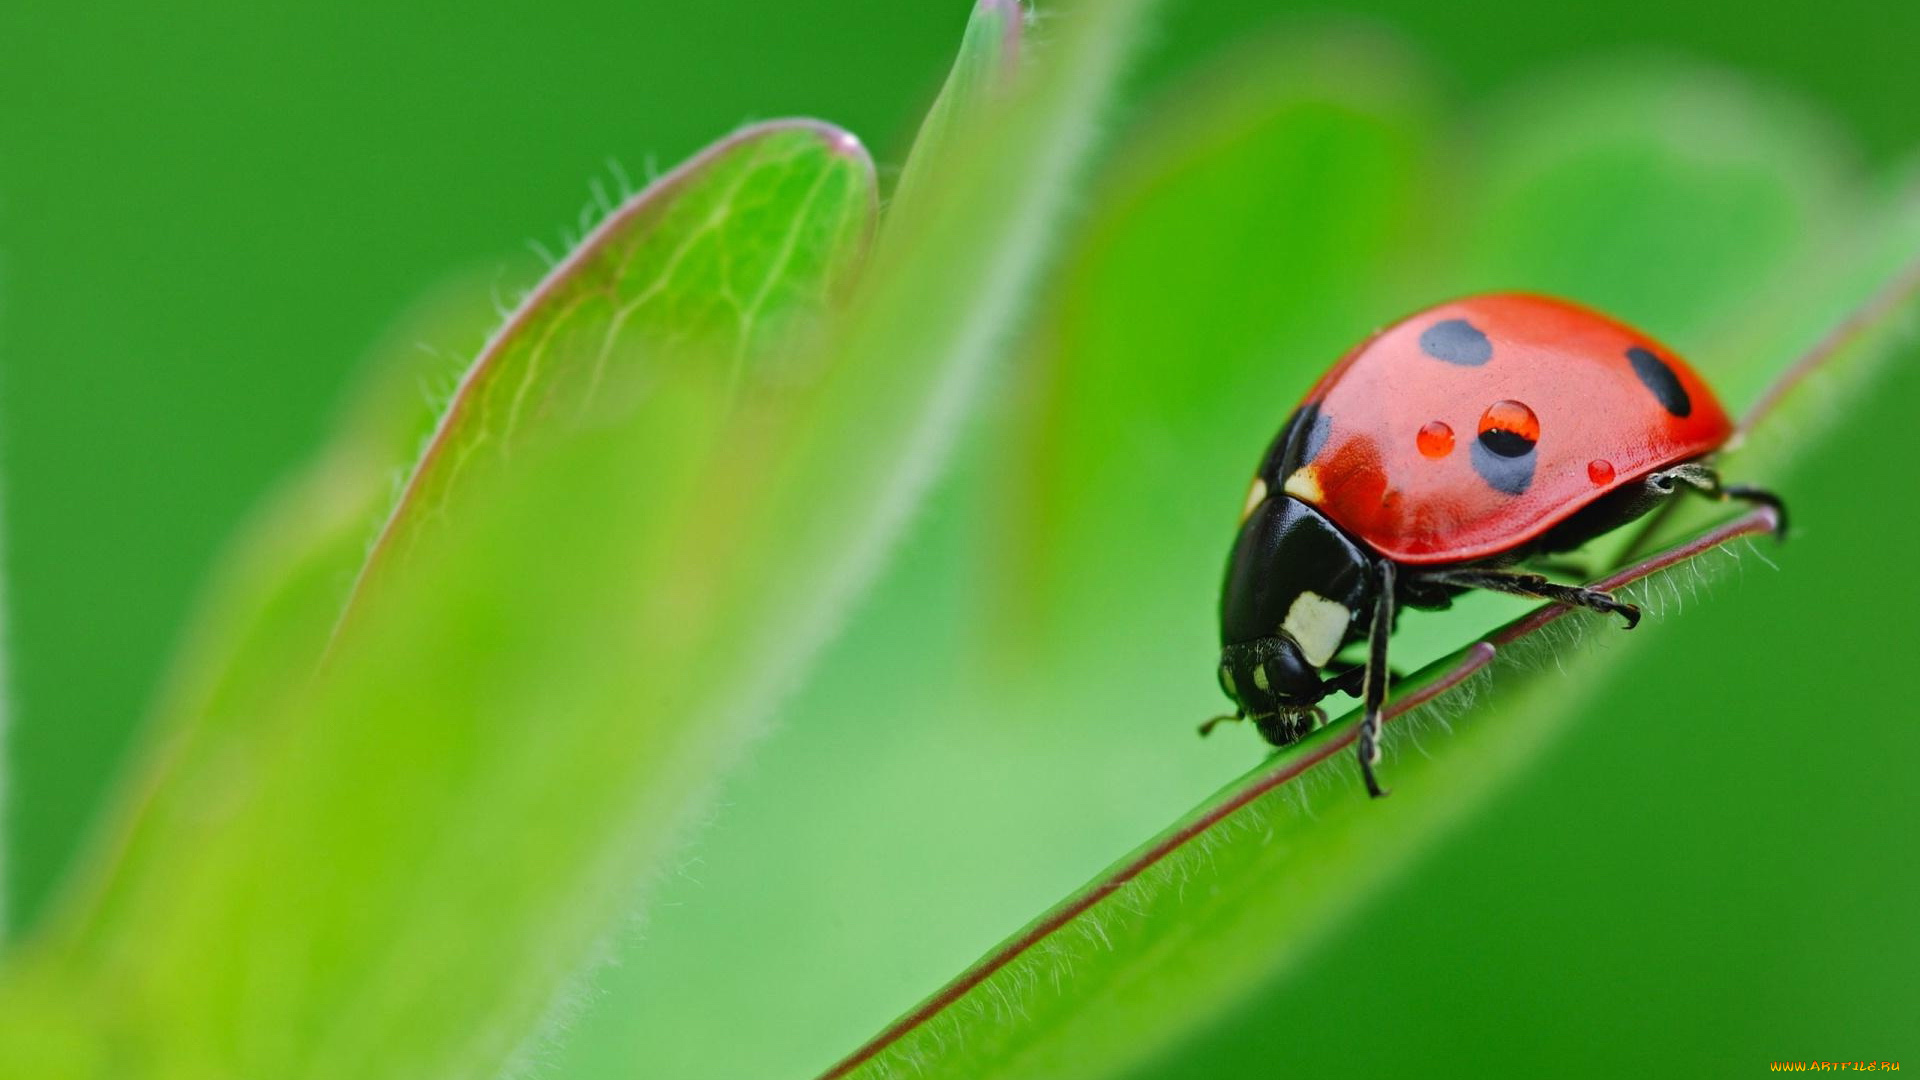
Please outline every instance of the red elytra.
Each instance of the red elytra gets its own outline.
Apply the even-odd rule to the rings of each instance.
[[[1709,387],[1685,362],[1650,336],[1603,314],[1564,300],[1524,292],[1479,295],[1435,306],[1380,331],[1345,356],[1308,393],[1301,404],[1317,407],[1323,436],[1314,452],[1284,482],[1285,491],[1314,506],[1381,555],[1410,566],[1454,563],[1486,558],[1527,544],[1600,497],[1668,466],[1708,454],[1729,439],[1733,424]]]

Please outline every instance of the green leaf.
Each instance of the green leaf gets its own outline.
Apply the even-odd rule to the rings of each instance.
[[[128,831],[176,762],[244,738],[243,726],[309,676],[403,471],[435,424],[436,412],[424,389],[458,373],[451,362],[422,343],[453,344],[478,334],[490,317],[485,280],[455,282],[410,309],[370,353],[370,361],[341,414],[338,432],[319,458],[272,495],[232,543],[150,717],[136,777],[125,784],[76,881],[69,882],[42,935],[70,931],[96,904]],[[31,1046],[44,1057],[20,1071],[37,1076],[89,1075],[104,1069],[96,1045],[100,1033],[60,1001],[75,991],[45,992],[63,976],[42,944],[24,959],[43,968],[33,973],[35,995],[16,969],[0,985],[0,1014],[32,1036],[0,1033],[0,1048]]]
[[[419,362],[412,359],[378,370],[340,436],[319,463],[255,525],[255,534],[230,558],[204,631],[191,642],[161,708],[147,766],[155,775],[137,789],[121,830],[132,831],[148,808],[144,791],[181,757],[232,754],[235,748],[201,740],[261,737],[256,714],[310,670],[339,614],[356,566],[375,561],[402,536],[420,528],[427,504],[443,501],[461,450],[484,461],[504,453],[483,426],[507,379],[519,393],[527,372],[546,372],[528,397],[574,393],[591,374],[579,361],[585,339],[617,363],[670,337],[666,306],[712,314],[725,304],[728,289],[753,287],[769,296],[768,317],[788,321],[845,281],[871,214],[871,170],[841,132],[809,122],[778,122],[737,133],[632,199],[581,244],[489,341],[443,412],[397,506],[379,530],[372,515],[387,512],[389,475],[400,449],[410,453],[421,437]],[[699,356],[743,360],[749,323],[696,322]],[[614,335],[596,314],[630,309]],[[197,799],[174,783],[155,796]],[[792,221],[770,209],[784,191]],[[735,219],[729,199],[754,208]],[[820,197],[842,185],[850,189],[838,200]],[[76,923],[89,916],[70,909],[62,916]],[[637,303],[616,306],[615,299],[629,294]]]
[[[1883,366],[1897,354],[1894,345],[1910,328],[1904,318],[1920,288],[1920,181],[1910,177],[1892,190],[1867,226],[1845,240],[1828,259],[1818,280],[1801,276],[1795,301],[1781,303],[1778,313],[1767,322],[1796,344],[1791,365],[1766,391],[1755,396],[1739,420],[1743,433],[1726,455],[1734,468],[1765,476],[1789,468],[1801,442],[1816,439],[1847,418],[1850,409],[1882,373]]]
[[[5,653],[0,651],[0,944],[4,944],[7,935],[5,931],[8,907],[4,898],[11,895],[12,865],[4,838],[13,835],[6,829],[7,811],[16,804],[10,789],[12,767],[10,731],[13,697],[9,662]],[[5,602],[5,592],[0,588],[0,605]]]
[[[175,756],[203,752],[201,740],[224,737],[310,674],[401,479],[434,427],[438,413],[426,389],[458,374],[450,359],[422,346],[427,342],[455,343],[476,335],[490,318],[485,281],[456,281],[412,307],[379,343],[340,415],[337,433],[318,458],[278,490],[250,520],[218,564],[220,570],[174,664],[148,724],[148,744],[135,754],[147,773],[130,787],[142,799]],[[106,844],[118,844],[140,810],[137,802],[115,808]],[[87,870],[97,876],[110,870],[112,855],[96,851]],[[60,917],[76,920],[85,896],[72,896]],[[82,880],[81,893],[103,883]]]
[[[653,788],[644,808],[593,797],[645,788],[645,774],[598,773],[550,755],[569,751],[594,764],[674,766],[673,726],[634,706],[633,660],[655,642],[598,630],[607,613],[586,592],[601,572],[608,596],[671,579],[675,568],[641,553],[672,548],[670,535],[649,541],[648,510],[673,506],[673,487],[706,466],[715,429],[741,405],[740,369],[779,358],[772,345],[798,348],[799,318],[844,285],[872,213],[872,172],[854,141],[823,124],[769,124],[734,137],[630,202],[550,276],[481,355],[441,424],[389,533],[433,555],[365,591],[334,661],[316,684],[312,673],[369,525],[369,461],[416,422],[383,407],[364,417],[265,524],[239,559],[167,705],[149,760],[96,870],[21,962],[28,984],[58,986],[151,1069],[327,1076],[337,1060],[366,1075],[423,1075],[507,1058],[581,959],[712,768],[696,765]],[[522,867],[553,863],[536,888],[491,887],[459,862],[478,850]],[[474,764],[510,760],[529,739],[545,766],[502,778]],[[414,911],[460,910],[466,929],[409,930]],[[414,512],[442,506],[456,484],[462,501],[451,528],[424,528]],[[608,738],[628,719],[623,755],[565,740],[568,731]],[[522,402],[509,468],[493,424]],[[599,389],[637,415],[583,411]],[[454,945],[479,927],[506,943],[494,950]],[[412,978],[432,970],[454,988],[423,996]],[[350,1002],[392,1004],[355,1028]],[[475,636],[503,620],[530,642]],[[528,827],[536,820],[568,833],[566,845]],[[554,423],[561,400],[589,424]],[[672,636],[639,618],[617,629]],[[625,877],[604,876],[614,853],[629,866]],[[582,445],[617,442],[586,462]],[[559,706],[576,726],[543,722]],[[649,433],[613,440],[606,428]]]
[[[1385,803],[1368,798],[1349,753],[1359,716],[1349,714],[1238,780],[1022,930],[825,1075],[888,1076],[907,1070],[934,1077],[1095,1077],[1128,1075],[1291,968],[1354,909],[1356,899],[1390,879],[1430,841],[1473,811],[1546,743],[1572,712],[1565,684],[1538,677],[1544,659],[1569,639],[1547,643],[1530,636],[1565,613],[1546,609],[1415,675],[1389,711],[1389,722],[1428,706],[1444,711],[1467,682],[1497,664],[1497,705],[1451,719],[1444,753],[1397,756],[1390,768],[1395,797]],[[1662,574],[1726,542],[1772,529],[1774,518],[1757,511],[1705,538],[1652,559],[1647,566]],[[1573,678],[1590,683],[1619,649],[1579,651],[1560,662]],[[1616,590],[1646,579],[1647,570],[1638,568],[1605,583]]]
[[[1602,651],[1534,638],[1499,650],[1503,669],[1481,707],[1455,716],[1447,733],[1422,724],[1422,755],[1392,753],[1384,774],[1397,794],[1382,804],[1366,800],[1348,754],[1306,771],[1351,736],[1352,716],[1224,789],[1188,821],[1148,843],[1007,943],[845,1063],[845,1072],[864,1076],[1066,1077],[1130,1075],[1158,1064],[1170,1075],[1184,1075],[1194,1047],[1226,1040],[1225,1016],[1241,1018],[1234,1032],[1273,1021],[1272,1006],[1251,1017],[1248,1000],[1282,985],[1311,951],[1453,827],[1471,818],[1553,738],[1588,712],[1603,671],[1661,636],[1644,629]],[[1654,261],[1627,290],[1652,298],[1694,290],[1711,304],[1791,268],[1770,262],[1819,249],[1808,223],[1838,220],[1826,201],[1832,190],[1817,183],[1766,184],[1760,172],[1817,176],[1823,169],[1789,138],[1772,138],[1766,160],[1735,154],[1734,189],[1786,190],[1786,207],[1753,212],[1772,221],[1771,241],[1745,258]],[[1891,331],[1914,311],[1914,282],[1903,278],[1885,301],[1865,305],[1868,332],[1849,337],[1851,362],[1824,367],[1821,382],[1859,386],[1875,360],[1887,356]],[[1586,220],[1580,182],[1566,184],[1568,214],[1531,216],[1535,230],[1568,222],[1564,245],[1530,234],[1515,240],[1515,266],[1557,246],[1564,260],[1578,259]],[[1689,169],[1654,167],[1635,171],[1680,229],[1702,206],[1660,177],[1686,178]],[[1106,418],[1108,433],[1148,424],[1167,426],[1170,441],[1185,448],[1205,437],[1170,424],[1165,407]],[[1720,556],[1690,565],[1679,580],[1669,571],[1630,592],[1647,601],[1730,561]],[[1697,151],[1652,131],[1628,158],[1658,167],[1663,152],[1691,160]],[[1561,133],[1553,154],[1586,161],[1579,126],[1536,119]],[[1116,511],[1109,526],[1122,536],[1167,529],[1165,520],[1123,520]],[[1516,182],[1497,172],[1485,178],[1490,190],[1538,193],[1556,186]],[[1612,250],[1602,249],[1588,282],[1611,281]],[[1910,216],[1877,222],[1880,233],[1912,237]],[[1069,703],[1103,692],[1091,682],[1061,695]],[[1596,125],[1595,138],[1619,144],[1622,125]],[[1777,462],[1740,478],[1764,483],[1776,475]],[[1444,623],[1462,640],[1471,621],[1456,614]],[[1710,349],[1712,319],[1701,316],[1697,341]],[[1548,657],[1567,678],[1514,668],[1538,667]],[[1290,1000],[1293,1017],[1312,1013],[1311,1002]],[[1443,697],[1435,706],[1444,714],[1465,707]],[[1657,85],[1629,100],[1663,99]],[[1445,661],[1425,676],[1431,681],[1454,669]],[[1581,270],[1560,265],[1564,280],[1578,280]],[[1588,621],[1577,617],[1555,624],[1564,631]],[[1125,663],[1102,677],[1127,680]]]
[[[1020,56],[1026,16],[1020,0],[979,0],[972,12],[950,74],[921,125],[894,192],[894,208],[910,204],[921,188],[932,182],[940,162],[967,125],[983,122],[992,115],[992,106],[1005,101],[1013,86]]]
[[[909,503],[900,497],[930,480],[928,448],[950,446],[961,416],[980,390],[985,357],[1006,343],[1054,237],[1056,220],[1071,203],[1069,188],[1090,148],[1139,16],[1152,0],[1123,0],[1117,3],[1063,5],[1054,13],[1063,31],[1022,73],[1009,104],[983,122],[955,124],[956,140],[926,148],[921,167],[939,189],[898,207],[882,233],[865,301],[852,312],[831,378],[844,396],[846,411],[814,427],[781,466],[800,474],[856,454],[846,444],[873,441],[905,447],[904,468],[887,467],[895,480],[844,473],[833,483],[823,469],[816,483],[786,485],[811,501],[819,493],[882,491],[878,505],[890,524],[875,535],[895,535]],[[870,399],[887,393],[926,402],[923,410],[891,412],[871,407]],[[833,501],[790,510],[798,517],[831,519],[837,511]],[[805,551],[805,534],[792,539]]]
[[[423,343],[449,346],[478,335],[491,316],[486,280],[458,280],[410,308],[374,348],[339,418],[338,432],[319,458],[275,492],[234,539],[193,621],[147,725],[146,744],[135,753],[139,771],[119,792],[120,804],[109,808],[108,823],[50,918],[63,924],[42,933],[69,930],[96,903],[127,831],[175,761],[206,750],[211,740],[235,738],[234,728],[308,678],[405,467],[434,426],[437,413],[425,389],[458,374],[451,360]],[[76,1076],[100,1073],[99,1032],[63,1001],[73,988],[49,992],[62,973],[43,969],[24,979],[16,969],[0,980],[0,1015],[14,1027],[0,1027],[0,1048],[31,1046],[39,1057],[20,1069],[24,1076]],[[26,961],[53,967],[44,945]]]
[[[807,121],[781,121],[748,128],[702,153],[609,216],[509,317],[470,368],[369,557],[354,599],[432,520],[442,516],[473,463],[506,458],[556,424],[584,421],[609,408],[602,393],[611,378],[633,386],[636,375],[616,367],[624,362],[656,375],[663,359],[718,364],[737,393],[748,374],[765,383],[780,373],[747,369],[793,357],[797,322],[846,285],[848,269],[866,246],[877,199],[872,166],[856,139],[837,129]]]

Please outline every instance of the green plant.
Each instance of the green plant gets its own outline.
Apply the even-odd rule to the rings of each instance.
[[[698,925],[603,976],[594,963],[628,911],[670,918],[671,869],[728,771],[781,711],[787,773],[762,776],[749,811],[802,823],[736,866],[806,913],[808,880],[865,897],[852,933],[879,939],[937,913],[940,952],[1007,922],[992,903],[960,912],[908,900],[1008,862],[1027,891],[1073,882],[1240,768],[1245,746],[1212,745],[1171,766],[1165,736],[1208,708],[1206,615],[1223,519],[1282,405],[1360,327],[1440,293],[1514,284],[1574,294],[1658,329],[1742,404],[1837,324],[1812,391],[1865,386],[1914,302],[1915,205],[1856,193],[1815,129],[1735,85],[1688,71],[1588,72],[1465,135],[1437,116],[1411,63],[1370,40],[1311,34],[1239,55],[1129,135],[1093,183],[1080,182],[1146,1],[1065,4],[1036,48],[1011,0],[984,0],[883,218],[866,152],[845,132],[805,120],[739,132],[618,209],[545,279],[476,361],[391,511],[384,503],[388,463],[424,430],[407,378],[377,379],[338,442],[241,543],[158,712],[143,769],[86,872],[0,981],[0,1061],[37,1075],[487,1076],[559,1053],[562,1072],[759,1075],[823,1065],[919,986],[849,967],[818,993],[783,921],[755,920],[747,883]],[[1565,636],[1546,645],[1568,682],[1506,672],[1419,757],[1390,759],[1394,801],[1358,799],[1344,760],[1303,772],[1349,736],[1346,723],[1236,781],[1196,821],[1047,922],[1049,929],[855,1064],[876,1074],[1110,1076],[1148,1068],[1286,975],[1358,905],[1605,701],[1603,673],[1635,658]],[[1781,476],[1841,407],[1796,391],[1731,460],[1744,476]],[[906,852],[885,818],[941,790],[917,762],[944,756],[977,845]],[[1406,656],[1444,664],[1519,607],[1490,600],[1409,628]],[[729,1038],[744,1013],[715,1006],[751,981],[817,1023]],[[1037,820],[1056,825],[1073,860],[1005,846]],[[638,1007],[573,1017],[583,977]],[[667,1024],[695,1030],[691,1060],[646,1038]],[[869,607],[854,605],[904,533],[910,540]],[[915,507],[958,446],[955,465],[917,521]],[[818,654],[853,610],[853,646]],[[1698,517],[1668,523],[1670,542],[1704,528]]]

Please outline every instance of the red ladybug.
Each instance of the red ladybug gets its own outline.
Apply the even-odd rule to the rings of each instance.
[[[1312,388],[1269,448],[1249,491],[1225,576],[1219,682],[1238,709],[1229,719],[1250,718],[1274,746],[1293,744],[1325,720],[1317,703],[1336,690],[1360,696],[1366,707],[1356,746],[1369,793],[1383,795],[1374,773],[1388,673],[1387,640],[1400,607],[1442,608],[1468,589],[1488,589],[1619,614],[1633,627],[1639,609],[1602,591],[1566,585],[1510,568],[1538,555],[1567,551],[1642,515],[1685,489],[1781,507],[1779,498],[1759,489],[1725,485],[1704,460],[1734,433],[1727,414],[1698,374],[1650,336],[1588,308],[1540,295],[1500,292],[1431,307],[1377,333],[1350,351]],[[1337,659],[1344,646],[1369,639],[1365,663],[1342,666]]]

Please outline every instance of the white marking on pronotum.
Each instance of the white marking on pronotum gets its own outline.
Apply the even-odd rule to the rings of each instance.
[[[1282,628],[1299,645],[1303,658],[1315,668],[1324,667],[1338,649],[1345,636],[1353,614],[1344,606],[1310,591],[1304,591],[1293,602],[1282,624]]]
[[[1285,493],[1296,497],[1313,504],[1322,502],[1323,494],[1317,468],[1308,464],[1298,469],[1287,478],[1283,489]]]
[[[1247,495],[1240,518],[1243,525],[1258,506],[1267,498],[1268,488],[1264,479],[1256,476],[1252,482]]]

